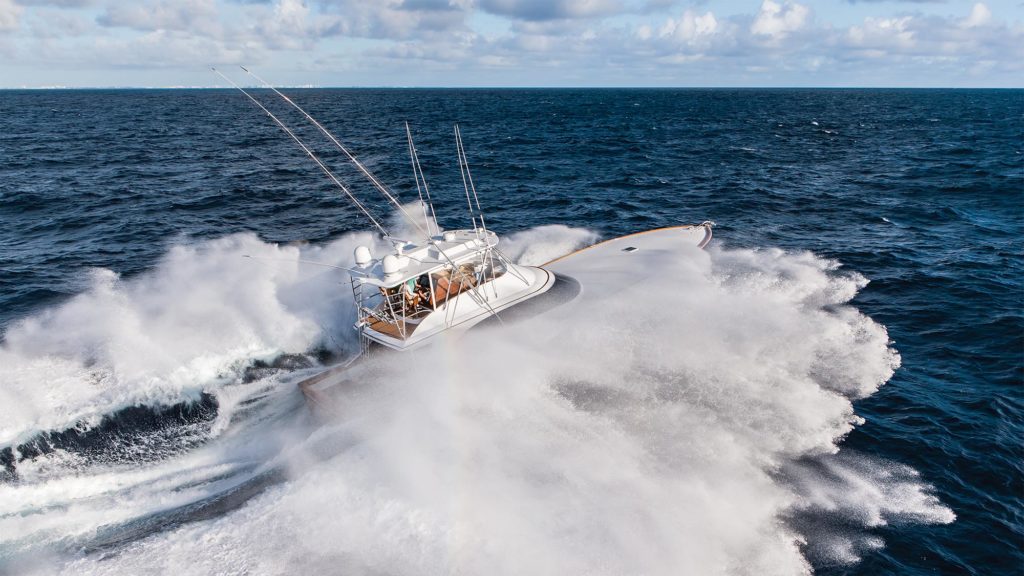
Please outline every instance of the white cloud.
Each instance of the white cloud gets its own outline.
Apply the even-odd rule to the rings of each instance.
[[[881,3],[863,7],[872,15],[842,28],[795,0],[765,0],[751,13],[730,13],[692,8],[666,15],[667,4],[659,0],[364,0],[142,0],[132,3],[111,2],[97,19],[88,11],[14,5],[15,0],[0,0],[0,37],[6,44],[4,62],[0,62],[0,78],[71,66],[108,72],[119,81],[97,80],[96,84],[127,83],[114,67],[174,67],[201,72],[207,62],[248,62],[261,67],[271,77],[302,79],[303,70],[316,70],[316,82],[331,82],[330,78],[379,84],[427,82],[432,85],[499,84],[646,84],[887,84],[963,85],[968,70],[971,82],[1006,85],[1020,76],[1024,62],[1024,26],[980,3],[967,6],[956,16],[900,11]],[[25,2],[75,6],[92,0],[19,0]],[[39,84],[64,83],[56,71],[52,79]],[[8,85],[28,84],[24,78],[13,78]]]
[[[11,0],[0,0],[0,31],[16,30],[19,25],[19,18],[24,8],[17,5]]]
[[[914,44],[914,31],[910,29],[912,17],[907,16],[899,18],[879,19],[868,17],[861,26],[851,26],[846,35],[850,45],[857,47],[873,50],[876,55],[885,53],[878,51],[882,48],[911,48]]]
[[[276,20],[284,26],[297,29],[301,28],[305,26],[306,19],[310,11],[303,0],[280,0],[274,9]]]
[[[193,31],[207,33],[212,31],[211,27],[217,20],[217,12],[214,0],[161,0],[154,2],[113,3],[96,19],[99,24],[110,27],[125,27],[143,31],[170,30]]]
[[[718,29],[718,22],[714,14],[709,11],[701,16],[687,9],[679,19],[669,18],[658,31],[658,36],[669,38],[682,43],[693,45],[707,40],[715,34]]]
[[[624,11],[625,7],[621,1],[613,0],[479,0],[480,9],[494,14],[533,21],[572,18],[587,18],[608,15]]]
[[[963,23],[965,27],[977,27],[987,25],[991,20],[992,14],[988,7],[983,3],[978,2],[974,5],[970,14]]]
[[[23,6],[51,6],[61,8],[77,8],[94,4],[96,0],[16,0],[17,3]]]
[[[766,37],[773,41],[782,40],[790,34],[803,28],[809,19],[810,11],[806,6],[793,2],[788,1],[783,5],[771,0],[764,0],[759,12],[750,29],[753,34]]]
[[[440,34],[462,33],[466,28],[465,20],[470,10],[467,0],[385,0],[378,2],[368,2],[361,0],[322,0],[314,16],[320,24],[319,29],[321,35],[403,40],[427,38]]]

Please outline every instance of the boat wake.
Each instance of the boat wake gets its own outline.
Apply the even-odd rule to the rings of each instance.
[[[424,350],[378,357],[362,366],[338,416],[320,427],[311,423],[295,383],[317,370],[316,356],[352,351],[351,296],[340,270],[300,265],[299,259],[346,267],[355,246],[373,241],[358,233],[324,246],[274,246],[244,235],[173,248],[152,272],[129,280],[98,271],[88,292],[10,327],[0,348],[0,440],[7,475],[0,485],[0,568],[26,573],[111,574],[134,573],[596,573],[803,574],[820,565],[851,563],[883,545],[877,527],[905,523],[949,523],[955,516],[908,467],[840,449],[843,437],[861,422],[852,401],[872,394],[890,378],[900,362],[884,328],[848,304],[867,280],[811,253],[714,248],[659,263],[660,273],[607,298],[510,325],[493,324]],[[594,240],[589,231],[545,226],[508,243],[507,254],[531,265]]]

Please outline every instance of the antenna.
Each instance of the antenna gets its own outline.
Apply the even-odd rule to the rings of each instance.
[[[430,233],[423,228],[405,209],[390,191],[331,133],[301,107],[284,94],[255,74],[243,66],[239,66],[244,71],[279,96],[303,115],[343,152],[348,159],[356,166],[387,199],[399,209],[413,225],[430,238]]]
[[[298,144],[303,150],[324,172],[351,200],[381,232],[386,237],[390,237],[389,233],[372,215],[366,208],[352,193],[333,173],[291,129],[290,129],[261,103],[248,92],[218,70],[211,67],[211,70],[227,81],[246,96],[264,112]]]

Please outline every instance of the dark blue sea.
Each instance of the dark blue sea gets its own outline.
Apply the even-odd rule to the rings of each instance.
[[[591,359],[570,370],[538,355],[487,374],[528,366],[523,378],[485,395],[459,382],[486,351],[460,360],[451,349],[444,381],[353,399],[353,412],[326,429],[310,418],[294,382],[352,351],[345,276],[298,260],[348,265],[354,245],[374,241],[371,225],[293,142],[237,90],[92,90],[0,91],[0,573],[390,573],[991,574],[1024,574],[1024,91],[835,89],[565,90],[287,89],[406,202],[416,199],[403,125],[409,122],[442,226],[465,226],[465,200],[451,128],[458,121],[487,223],[525,260],[532,242],[554,257],[602,238],[679,224],[716,222],[698,294],[676,286],[685,318],[702,317],[708,330],[692,360],[683,336],[670,368],[627,372],[680,387],[632,397],[627,385],[588,404],[564,393],[565,381],[596,382],[606,358],[639,358],[644,335],[607,325],[575,343]],[[324,139],[266,90],[255,90],[385,220],[393,212]]]

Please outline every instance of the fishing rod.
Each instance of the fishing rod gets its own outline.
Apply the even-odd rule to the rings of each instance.
[[[260,77],[243,66],[239,67],[267,88],[271,90],[302,114],[342,152],[370,181],[385,197],[389,201],[396,206],[417,229],[430,238],[430,232],[424,229],[408,212],[383,183],[382,183],[328,130],[307,112],[286,95]]]
[[[232,80],[215,68],[211,67],[211,70],[220,76],[241,92],[264,112],[298,144],[306,153],[324,172],[349,198],[366,216],[384,236],[390,238],[390,234],[372,215],[366,208],[354,195],[311,150],[298,136],[260,102],[249,93]]]

